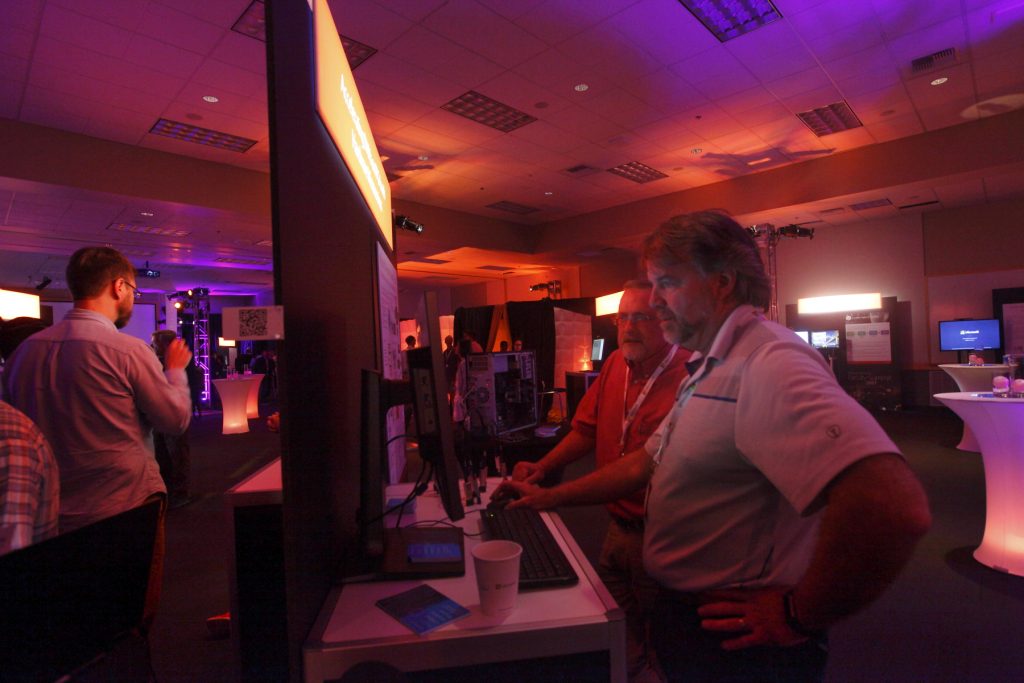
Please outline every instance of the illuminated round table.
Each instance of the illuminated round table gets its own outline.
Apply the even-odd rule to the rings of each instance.
[[[227,434],[245,433],[249,431],[248,419],[258,417],[258,394],[259,386],[264,376],[263,374],[252,374],[250,375],[238,375],[232,378],[212,380],[212,382],[220,396],[223,414],[222,433]]]
[[[978,366],[973,366],[965,364],[939,364],[940,368],[953,378],[961,392],[990,392],[992,388],[992,378],[999,375],[1007,375],[1010,366],[1002,364],[989,364]],[[956,447],[962,450],[976,452],[980,451],[979,445],[965,420],[961,442]]]
[[[982,543],[974,552],[975,559],[993,569],[1024,577],[1024,456],[1024,399],[994,398],[989,394],[959,392],[936,394],[936,398],[955,412],[970,426],[980,446],[985,475],[986,493],[986,520]]]

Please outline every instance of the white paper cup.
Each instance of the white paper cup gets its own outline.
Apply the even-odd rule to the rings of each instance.
[[[505,614],[513,609],[518,589],[520,562],[522,547],[515,542],[502,540],[484,541],[472,548],[472,553],[480,598],[481,612],[486,615]]]

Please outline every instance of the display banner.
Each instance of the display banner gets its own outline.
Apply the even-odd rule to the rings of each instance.
[[[390,190],[384,169],[341,42],[338,30],[326,0],[313,0],[316,84],[316,109],[372,213],[389,248],[393,249],[393,231]]]
[[[892,363],[892,348],[889,322],[874,322],[872,323],[847,323],[845,327],[847,355],[847,361],[852,364],[871,363]]]

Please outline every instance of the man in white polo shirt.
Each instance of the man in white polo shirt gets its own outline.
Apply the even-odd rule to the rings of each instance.
[[[762,317],[771,289],[752,236],[730,218],[712,211],[671,218],[644,241],[644,258],[652,287],[651,304],[658,313],[666,340],[694,350],[688,365],[690,376],[680,387],[674,407],[644,448],[597,472],[554,489],[523,491],[525,497],[511,505],[541,508],[601,501],[648,481],[644,555],[645,569],[662,586],[652,619],[652,644],[669,681],[821,681],[825,673],[824,629],[873,601],[894,579],[931,523],[925,492],[888,437],[866,411],[841,390],[820,355],[788,330]]]

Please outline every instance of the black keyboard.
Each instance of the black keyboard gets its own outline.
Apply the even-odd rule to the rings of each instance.
[[[484,509],[480,511],[484,536],[489,540],[511,540],[524,547],[521,558],[519,586],[521,590],[573,585],[578,582],[578,577],[539,513],[531,509],[520,508],[516,509]]]

